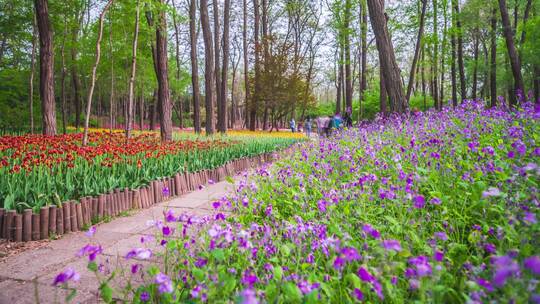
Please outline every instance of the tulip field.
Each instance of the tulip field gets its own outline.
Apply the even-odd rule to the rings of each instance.
[[[454,110],[432,111],[380,119],[337,134],[330,138],[297,146],[290,157],[285,157],[272,165],[260,168],[237,183],[236,192],[213,203],[215,215],[203,217],[167,212],[162,221],[152,222],[156,234],[141,237],[141,246],[125,253],[123,268],[101,256],[100,245],[91,242],[78,253],[101,280],[100,291],[103,300],[119,299],[134,303],[203,302],[271,303],[366,302],[410,303],[415,302],[450,303],[537,303],[540,299],[540,226],[538,222],[540,170],[540,107],[524,103],[521,109],[513,111],[497,108],[486,109],[482,103],[468,102]],[[54,280],[56,285],[70,284],[78,275],[71,269],[67,269]]]
[[[82,134],[78,133],[48,137],[38,135],[4,136],[0,137],[0,208],[21,211],[25,209],[33,209],[36,213],[42,207],[48,205],[59,205],[66,200],[77,199],[86,196],[94,196],[119,188],[136,188],[158,178],[169,177],[180,172],[192,172],[219,167],[230,160],[262,154],[286,147],[302,138],[283,136],[278,132],[271,136],[259,137],[252,134],[232,136],[198,137],[194,135],[178,135],[177,140],[160,145],[158,134],[149,132],[139,133],[126,142],[124,135],[121,131],[110,133],[98,130],[90,133],[89,146],[81,146]]]

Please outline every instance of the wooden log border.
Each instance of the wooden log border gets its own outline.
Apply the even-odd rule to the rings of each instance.
[[[107,193],[91,197],[83,197],[78,201],[72,200],[64,202],[61,206],[48,206],[40,208],[39,213],[35,213],[30,209],[25,209],[22,214],[18,214],[13,210],[6,210],[0,207],[0,238],[18,242],[45,239],[83,230],[94,224],[101,222],[105,219],[117,216],[121,213],[131,210],[149,208],[154,205],[196,190],[209,183],[216,183],[222,181],[227,177],[274,160],[279,157],[279,153],[274,152],[260,155],[232,160],[219,167],[212,169],[206,169],[195,172],[184,172],[178,173],[173,176],[152,181],[148,184],[135,189],[126,188],[113,190]]]

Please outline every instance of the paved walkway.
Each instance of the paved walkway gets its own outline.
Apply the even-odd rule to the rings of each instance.
[[[40,248],[29,250],[8,258],[5,262],[0,264],[0,304],[9,303],[37,303],[36,294],[40,303],[47,303],[64,302],[67,291],[51,286],[55,276],[67,267],[71,267],[81,275],[80,281],[73,286],[77,288],[77,294],[72,303],[99,303],[97,292],[99,286],[94,274],[86,269],[87,259],[76,257],[78,250],[90,242],[83,231],[66,235]],[[141,247],[140,240],[141,234],[153,234],[153,228],[147,226],[147,221],[155,219],[163,219],[163,212],[171,208],[175,210],[175,214],[188,213],[196,215],[207,215],[213,213],[211,203],[226,194],[233,186],[226,182],[220,182],[202,189],[154,206],[148,209],[135,211],[130,216],[117,218],[110,222],[98,225],[96,233],[92,239],[92,243],[99,243],[103,248],[103,254],[112,260],[123,256],[132,248]]]

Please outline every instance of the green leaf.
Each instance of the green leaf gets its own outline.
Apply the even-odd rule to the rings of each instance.
[[[102,283],[99,289],[100,291],[101,298],[107,303],[111,303],[112,301],[112,296],[113,290],[109,287],[107,283]]]
[[[225,255],[223,249],[216,249],[211,252],[213,253],[211,253],[214,258],[219,261],[223,261],[225,259]]]
[[[204,280],[205,276],[205,275],[204,271],[198,268],[194,268],[192,271],[192,273],[196,279],[200,282]]]
[[[283,277],[283,270],[281,266],[275,266],[273,270],[274,274],[274,278],[278,281],[281,281]]]
[[[302,294],[300,290],[295,283],[288,282],[287,283],[283,285],[284,294],[286,298],[287,302],[296,302],[294,303],[300,302],[302,298]]]

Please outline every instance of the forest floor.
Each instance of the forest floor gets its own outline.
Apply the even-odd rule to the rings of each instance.
[[[100,302],[98,294],[98,281],[94,274],[87,269],[87,260],[76,256],[78,251],[89,243],[100,244],[103,249],[103,255],[116,263],[126,263],[124,257],[126,253],[135,248],[142,247],[140,239],[142,235],[151,234],[155,228],[148,226],[147,222],[162,219],[165,212],[171,208],[175,214],[188,214],[198,216],[210,215],[215,212],[212,207],[212,202],[220,198],[234,187],[229,182],[223,181],[185,195],[154,206],[148,209],[140,210],[97,226],[97,231],[91,239],[82,232],[71,233],[57,240],[50,240],[35,242],[31,242],[26,245],[19,245],[14,243],[4,244],[0,248],[4,253],[4,258],[0,265],[0,304],[7,303],[53,303],[62,302],[71,291],[51,286],[55,276],[66,268],[71,268],[80,274],[80,280],[73,287],[78,290],[72,301],[76,303],[96,303]]]

